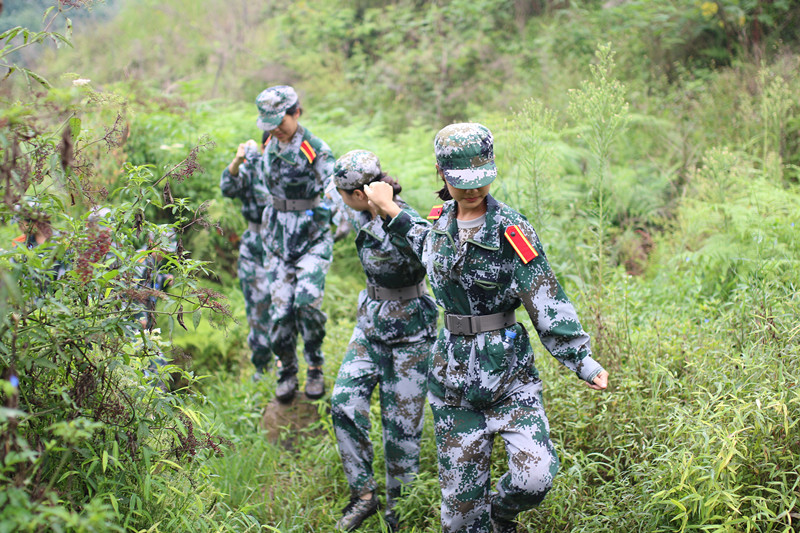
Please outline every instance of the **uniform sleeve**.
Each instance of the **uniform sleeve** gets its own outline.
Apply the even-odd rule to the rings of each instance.
[[[240,165],[239,172],[236,176],[232,175],[226,166],[222,173],[220,181],[220,188],[224,196],[232,198],[236,198],[240,196],[244,188],[244,180],[243,165]]]
[[[431,227],[431,225],[412,210],[407,209],[403,209],[395,217],[384,225],[393,238],[399,238],[405,240],[420,260],[424,261],[423,254],[426,239]]]
[[[256,171],[262,155],[254,149],[248,149],[245,154],[245,160],[239,167],[239,171],[236,176],[232,175],[226,166],[222,173],[220,184],[221,191],[224,196],[232,198],[242,198],[247,194],[247,190],[252,180],[251,175]]]
[[[526,224],[522,229],[533,245],[538,255],[526,265],[514,255],[519,264],[515,271],[516,289],[544,347],[559,361],[586,382],[591,383],[598,374],[603,371],[602,366],[592,358],[590,337],[583,329],[576,312],[548,263],[541,245],[532,228]]]

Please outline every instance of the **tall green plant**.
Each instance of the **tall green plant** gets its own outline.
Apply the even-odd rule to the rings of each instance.
[[[765,66],[759,70],[759,84],[762,89],[760,110],[762,123],[762,150],[761,157],[765,177],[769,174],[781,174],[782,160],[785,156],[785,143],[788,112],[795,103],[792,91],[785,79],[779,75],[772,74]]]
[[[605,296],[605,289],[607,257],[608,215],[606,202],[612,157],[612,147],[614,143],[625,130],[629,117],[625,86],[614,77],[614,54],[609,43],[599,46],[596,52],[596,63],[590,66],[591,78],[581,84],[581,89],[571,90],[569,112],[581,131],[581,138],[587,145],[593,157],[590,172],[593,178],[589,210],[591,215],[588,219],[589,226],[594,238],[594,250],[592,258],[593,270],[595,278],[593,297],[596,303],[596,318],[598,322],[598,329],[602,327],[602,307]]]
[[[516,133],[513,140],[516,152],[520,154],[520,164],[517,168],[522,175],[516,182],[516,192],[525,203],[530,204],[536,228],[544,228],[549,212],[550,200],[545,193],[552,180],[555,166],[555,155],[554,143],[560,138],[557,130],[555,113],[536,100],[528,100],[517,115],[519,127],[513,129]]]

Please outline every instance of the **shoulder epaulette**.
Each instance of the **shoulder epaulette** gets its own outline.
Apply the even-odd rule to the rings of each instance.
[[[310,164],[314,164],[313,163],[317,156],[316,152],[308,140],[304,140],[300,146],[300,150],[305,156],[308,160]]]
[[[441,204],[433,206],[427,217],[428,220],[438,220],[440,217],[443,211],[443,204]]]
[[[523,234],[518,225],[511,225],[506,228],[504,235],[524,264],[526,264],[539,255],[525,235]]]
[[[14,246],[20,245],[26,243],[27,239],[26,235],[22,234],[12,240]]]

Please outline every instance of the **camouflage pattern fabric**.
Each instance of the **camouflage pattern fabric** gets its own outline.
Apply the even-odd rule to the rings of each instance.
[[[534,230],[523,216],[488,195],[485,223],[466,246],[459,246],[455,201],[445,203],[440,217],[432,224],[405,210],[391,220],[387,227],[397,238],[406,238],[425,265],[435,297],[447,313],[466,315],[486,315],[509,311],[524,305],[543,345],[554,357],[589,383],[603,370],[592,357],[589,337],[583,330],[576,313],[549,266],[542,247]],[[496,429],[480,429],[489,414],[512,401],[508,408],[514,410],[514,396],[539,381],[527,329],[518,323],[511,327],[470,336],[452,335],[446,328],[441,330],[434,346],[428,380],[429,398],[437,426],[444,431],[451,408],[463,408],[461,427],[469,428],[471,423],[478,433],[500,431]],[[471,478],[458,479],[445,472],[443,489],[455,494],[470,494],[471,504],[461,503],[456,508],[443,496],[443,530],[448,531],[489,531],[480,526],[479,518],[488,512],[486,486],[474,486]],[[538,255],[525,265],[503,235],[509,225],[518,225]],[[533,446],[549,441],[543,410],[535,425],[521,420],[514,429]],[[454,460],[448,439],[439,439],[440,468],[445,469]],[[540,501],[544,494],[538,494],[528,501]],[[537,474],[522,468],[525,476]],[[465,525],[452,528],[450,521]],[[516,500],[522,501],[526,498],[516,494]],[[458,488],[450,488],[451,478]]]
[[[383,222],[380,218],[371,219],[368,213],[363,212],[351,219],[356,232],[356,246],[368,283],[376,286],[390,288],[401,288],[415,285],[424,279],[426,272],[424,267],[407,242],[391,238],[384,227]],[[409,301],[376,300],[366,297],[365,289],[360,296],[364,297],[364,313],[359,313],[357,325],[367,336],[369,340],[379,341],[387,344],[408,343],[435,337],[437,310],[433,299],[428,295]],[[395,201],[410,212],[415,213],[400,197],[395,197]],[[358,309],[362,309],[362,303],[360,298]]]
[[[223,170],[220,182],[220,187],[224,196],[241,200],[241,213],[248,222],[260,224],[262,220],[262,214],[265,207],[269,202],[269,190],[261,172],[261,155],[255,147],[247,146],[245,154],[245,160],[239,167],[239,172],[235,177],[230,173],[227,167]]]
[[[265,255],[259,229],[264,208],[269,201],[269,192],[260,168],[261,154],[255,149],[248,146],[245,155],[245,162],[239,166],[239,175],[233,176],[226,167],[221,176],[220,187],[224,196],[241,200],[241,212],[250,227],[243,234],[240,242],[237,272],[243,293],[249,330],[248,341],[251,351],[251,360],[256,368],[263,371],[269,367],[271,352],[269,340],[269,284],[264,262]]]
[[[319,240],[296,261],[288,262],[278,255],[267,252],[266,264],[268,272],[271,297],[270,314],[270,346],[282,364],[281,376],[297,374],[298,366],[296,351],[298,334],[302,335],[304,346],[304,357],[309,366],[323,366],[324,360],[321,348],[325,333],[325,324],[328,318],[321,309],[324,292],[325,277],[332,260],[333,240],[330,231],[324,238]]]
[[[282,122],[286,112],[294,106],[298,101],[298,96],[293,87],[284,85],[267,88],[258,95],[256,100],[256,104],[259,114],[257,121],[257,126],[263,130],[270,131],[279,126]]]
[[[336,187],[344,190],[351,191],[358,189],[371,182],[381,176],[382,172],[379,159],[375,154],[366,150],[353,150],[340,157],[336,162],[334,169],[334,180]]]
[[[559,465],[558,457],[549,436],[549,426],[541,398],[542,384],[540,380],[524,383],[518,380],[503,400],[490,409],[478,410],[467,407],[449,405],[434,396],[430,396],[439,463],[439,477],[442,494],[442,527],[445,532],[466,531],[492,533],[490,513],[511,520],[520,512],[532,508],[541,502],[551,487]],[[504,442],[508,457],[508,471],[497,481],[497,492],[491,492],[490,463],[495,434],[499,434]]]
[[[261,163],[265,182],[273,197],[289,199],[310,199],[320,198],[330,183],[335,162],[330,149],[326,144],[299,125],[296,134],[284,149],[280,150],[277,139],[272,137],[267,144]],[[289,262],[295,261],[307,253],[310,248],[331,233],[330,226],[332,214],[330,204],[325,202],[314,208],[303,211],[280,211],[274,208],[270,199],[263,212],[262,221],[264,225],[262,236],[265,248],[272,254],[279,256]],[[312,164],[300,149],[301,145],[306,139],[312,145],[316,155]]]
[[[425,383],[431,346],[435,337],[437,310],[432,298],[427,295],[407,301],[374,300],[363,289],[358,298],[357,323],[340,368],[332,396],[332,417],[344,469],[353,498],[368,493],[378,488],[373,476],[373,450],[370,438],[370,399],[375,386],[380,384],[380,400],[386,468],[387,505],[390,510],[400,496],[402,485],[411,482],[419,469],[419,457],[426,389]],[[394,244],[385,230],[381,218],[372,219],[367,212],[356,213],[348,209],[353,214],[352,223],[357,232],[356,245],[368,282],[374,285],[392,288],[411,286],[424,279],[425,270],[407,243]]]
[[[486,127],[476,123],[459,123],[447,126],[438,132],[434,140],[434,151],[438,165],[447,181],[451,186],[462,189],[480,188],[493,182],[497,174],[494,158],[492,134]]]
[[[326,275],[332,258],[333,237],[330,227],[332,210],[328,201],[306,211],[280,211],[274,208],[270,199],[263,213],[261,234],[270,274],[270,289],[272,296],[270,311],[270,341],[272,349],[282,362],[282,376],[298,372],[296,348],[298,332],[303,337],[305,361],[311,366],[321,366],[324,361],[321,348],[325,333],[324,326],[327,318],[321,309]],[[275,137],[268,140],[261,163],[261,172],[273,197],[292,199],[312,199],[320,197],[330,183],[334,162],[330,147],[298,124],[298,129],[290,142],[281,150]],[[315,154],[312,162],[301,149],[301,144],[307,140]]]
[[[271,301],[268,271],[264,264],[265,256],[261,239],[260,232],[249,229],[243,233],[239,249],[239,258],[237,272],[245,303],[245,307],[249,330],[247,340],[251,350],[251,361],[256,368],[262,371],[269,369],[272,356],[269,337],[270,333],[269,320],[270,305]]]
[[[386,471],[387,508],[391,509],[400,496],[403,485],[411,482],[419,470],[420,440],[422,434],[424,405],[426,390],[425,384],[428,358],[433,339],[392,345],[368,340],[361,329],[356,327],[341,365],[332,395],[332,418],[345,474],[353,497],[369,493],[378,488],[373,476],[373,448],[370,439],[370,398],[376,385],[380,384],[380,401]]]

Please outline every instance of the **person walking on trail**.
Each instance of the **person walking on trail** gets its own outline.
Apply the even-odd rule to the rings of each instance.
[[[446,201],[428,214],[429,223],[393,202],[391,187],[378,182],[365,188],[365,193],[381,215],[392,218],[386,227],[392,234],[405,237],[425,264],[436,302],[445,309],[445,322],[434,347],[428,376],[428,398],[433,413],[442,497],[441,518],[443,532],[516,532],[515,515],[539,504],[551,488],[559,463],[549,432],[549,425],[542,402],[542,384],[534,364],[534,355],[526,329],[515,320],[515,308],[523,305],[543,345],[552,355],[595,390],[606,389],[609,375],[591,356],[590,339],[581,326],[575,310],[549,266],[537,234],[523,216],[488,193],[497,173],[491,131],[477,123],[452,124],[439,131],[434,140],[437,172],[445,183],[439,197]],[[508,470],[490,490],[490,458],[496,433],[503,439],[508,456]]]
[[[342,209],[352,216],[351,223],[356,232],[356,246],[367,280],[367,286],[358,296],[357,321],[340,368],[331,397],[331,415],[345,474],[350,488],[351,499],[336,526],[338,530],[351,531],[359,527],[364,520],[376,512],[379,506],[373,470],[373,448],[370,439],[370,399],[375,386],[379,384],[386,476],[387,502],[385,521],[391,530],[397,530],[398,522],[394,509],[404,484],[410,483],[418,472],[429,353],[436,334],[437,309],[425,286],[425,268],[406,241],[390,238],[374,208],[370,208],[364,189],[367,184],[380,181],[390,184],[395,202],[414,216],[416,212],[399,198],[400,185],[382,171],[378,157],[367,150],[356,150],[347,153],[335,162],[334,181],[342,200],[351,209]]]
[[[251,360],[255,368],[253,381],[259,381],[269,366],[272,356],[269,339],[269,315],[270,299],[268,275],[264,262],[265,253],[261,238],[262,220],[262,213],[268,202],[269,193],[258,163],[261,158],[261,147],[252,139],[239,145],[232,161],[222,172],[220,187],[224,196],[241,199],[241,212],[247,223],[247,228],[242,235],[239,247],[239,255],[237,273],[244,298],[249,331],[247,339],[251,352]]]
[[[261,231],[271,295],[270,312],[270,346],[281,362],[275,397],[282,402],[292,401],[298,387],[297,335],[302,336],[305,360],[308,367],[304,393],[311,399],[320,398],[325,393],[322,345],[327,317],[321,309],[326,275],[332,259],[333,239],[330,226],[333,214],[329,198],[321,198],[330,183],[335,160],[328,145],[298,123],[302,112],[296,91],[291,86],[273,86],[261,92],[256,101],[259,113],[257,126],[269,134],[260,163],[270,196],[263,212]]]

